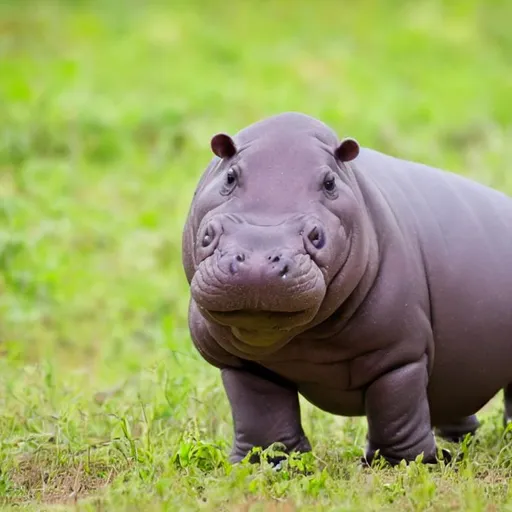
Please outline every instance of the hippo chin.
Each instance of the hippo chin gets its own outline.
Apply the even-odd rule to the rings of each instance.
[[[501,389],[505,389],[505,422],[512,416],[512,316],[509,309],[512,302],[512,235],[512,199],[501,193],[457,175],[360,147],[355,138],[340,138],[325,124],[304,114],[285,113],[252,124],[233,137],[219,133],[210,140],[214,156],[198,183],[183,233],[183,263],[191,292],[189,323],[192,342],[206,361],[218,368],[232,409],[235,437],[231,461],[240,461],[254,447],[281,442],[289,452],[312,449],[301,423],[298,394],[327,412],[347,416],[365,415],[369,424],[365,460],[371,462],[377,450],[388,462],[411,461],[422,453],[424,462],[436,462],[438,454],[433,429],[449,440],[458,440],[479,427],[475,413]]]

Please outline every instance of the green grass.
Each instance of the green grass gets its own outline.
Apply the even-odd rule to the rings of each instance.
[[[226,463],[232,434],[230,410],[217,371],[202,360],[191,345],[187,328],[188,290],[181,266],[181,230],[195,184],[211,155],[208,141],[217,130],[231,133],[267,115],[294,109],[324,119],[343,136],[355,136],[363,145],[455,171],[512,193],[512,66],[511,3],[504,0],[449,2],[435,0],[338,2],[325,0],[223,2],[219,0],[160,2],[143,7],[143,2],[10,0],[0,4],[0,504],[20,510],[221,510],[259,511],[326,510],[512,510],[512,448],[502,429],[500,396],[480,414],[484,424],[473,444],[450,448],[467,454],[459,467],[412,465],[405,467],[364,470],[359,465],[366,434],[365,419],[333,418],[302,401],[304,425],[314,446],[314,455],[291,461],[277,474],[266,465],[232,467]],[[311,474],[299,473],[303,463]]]

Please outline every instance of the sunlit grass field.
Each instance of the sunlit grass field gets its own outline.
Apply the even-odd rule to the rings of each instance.
[[[504,1],[366,0],[355,2],[288,0],[223,2],[219,0],[154,2],[5,0],[0,3],[0,504],[20,510],[231,510],[247,511],[342,510],[450,510],[483,511],[512,510],[512,448],[501,424],[501,396],[480,413],[483,426],[472,444],[443,445],[466,456],[458,466],[362,469],[359,460],[365,445],[366,420],[331,417],[302,401],[304,426],[314,446],[314,455],[290,462],[278,473],[266,465],[231,467],[227,462],[232,433],[230,410],[217,371],[200,358],[190,342],[187,324],[188,289],[181,265],[181,231],[195,185],[211,156],[209,140],[218,130],[232,133],[265,116],[288,110],[305,112],[329,123],[342,136],[355,136],[362,145],[451,170],[512,194],[512,3]]]

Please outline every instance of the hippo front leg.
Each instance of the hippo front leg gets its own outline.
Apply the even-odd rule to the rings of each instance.
[[[436,445],[431,426],[429,406],[427,398],[427,369],[424,361],[419,361],[398,368],[383,375],[371,384],[366,391],[365,400],[366,413],[368,422],[368,444],[366,454],[366,460],[371,463],[377,450],[390,464],[398,464],[401,460],[412,461],[423,452],[423,463],[436,462]]]
[[[299,402],[297,390],[275,378],[267,378],[245,370],[225,368],[222,371],[222,379],[231,407],[234,426],[234,443],[230,457],[230,462],[240,462],[253,447],[260,447],[264,449],[276,442],[282,443],[286,448],[287,452],[306,452],[311,450],[310,444],[304,433],[301,423]],[[258,458],[253,456],[250,462],[257,462]]]

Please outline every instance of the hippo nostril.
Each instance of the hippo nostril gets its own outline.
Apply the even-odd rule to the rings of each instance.
[[[209,246],[213,241],[215,237],[215,231],[211,225],[209,225],[206,229],[202,241],[202,247],[205,248]]]
[[[285,264],[281,270],[279,274],[281,278],[286,278],[287,275],[289,271],[289,265],[287,264]]]
[[[310,241],[314,244],[318,243],[320,236],[317,226],[309,233],[308,237]]]
[[[229,269],[230,273],[234,275],[238,273],[240,269],[240,263],[244,262],[246,259],[246,257],[244,253],[239,252],[234,255],[232,255],[231,260],[229,265]]]
[[[280,256],[274,256],[271,260],[272,263],[278,263],[280,260]]]
[[[311,243],[316,249],[320,249],[324,246],[325,242],[325,238],[322,230],[315,226],[310,232],[308,235],[308,238]]]

